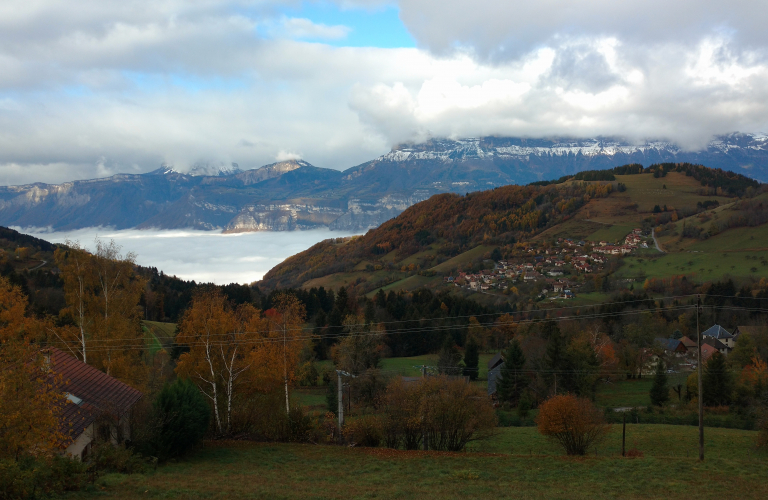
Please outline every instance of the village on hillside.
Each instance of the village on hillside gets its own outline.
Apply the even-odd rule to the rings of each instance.
[[[575,297],[574,291],[579,285],[577,281],[583,281],[583,275],[603,271],[609,258],[625,256],[639,249],[648,249],[652,237],[640,228],[636,228],[624,238],[622,243],[612,244],[606,241],[575,241],[570,238],[559,238],[553,245],[547,246],[529,245],[512,259],[494,261],[494,267],[474,272],[458,271],[457,275],[448,275],[443,278],[444,283],[475,292],[487,293],[496,290],[506,293],[516,290],[515,284],[521,283],[541,285],[539,297],[551,299],[570,299]]]

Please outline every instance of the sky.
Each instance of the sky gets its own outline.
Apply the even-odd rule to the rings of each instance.
[[[204,0],[7,0],[0,3],[0,184],[51,183],[123,173],[149,172],[165,163],[183,171],[198,163],[238,163],[244,170],[288,158],[302,158],[317,166],[343,170],[386,153],[394,144],[436,137],[466,137],[490,135],[588,137],[598,135],[622,136],[630,140],[667,139],[692,149],[701,147],[715,135],[732,132],[768,132],[768,11],[752,0],[622,0],[472,0],[338,0],[334,1]]]

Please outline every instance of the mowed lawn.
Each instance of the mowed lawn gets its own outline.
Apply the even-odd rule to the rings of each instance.
[[[755,432],[707,428],[706,462],[701,463],[685,454],[696,454],[696,429],[677,426],[629,425],[627,443],[643,452],[644,458],[620,458],[620,429],[615,425],[605,444],[587,458],[568,458],[531,428],[506,428],[486,444],[482,452],[448,453],[291,444],[265,444],[245,442],[209,442],[195,455],[185,460],[160,466],[155,472],[131,476],[107,475],[97,480],[94,492],[78,493],[70,498],[111,498],[120,499],[157,498],[206,499],[245,498],[283,499],[298,498],[376,498],[387,499],[462,498],[553,498],[576,499],[627,498],[715,499],[732,498],[764,498],[768,481],[768,456],[754,449]]]

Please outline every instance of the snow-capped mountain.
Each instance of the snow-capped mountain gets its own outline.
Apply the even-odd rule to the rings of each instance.
[[[237,163],[232,163],[228,164],[221,162],[216,164],[208,163],[195,163],[188,170],[178,169],[172,165],[164,163],[160,168],[148,173],[154,175],[183,174],[194,176],[227,176],[237,174],[243,172]]]
[[[763,181],[768,181],[768,136],[755,134],[732,134],[717,138],[701,151],[688,151],[667,141],[650,141],[637,145],[613,138],[574,139],[532,139],[497,137],[457,139],[434,139],[421,144],[404,144],[373,160],[343,171],[315,167],[303,160],[290,160],[243,171],[235,164],[196,164],[188,172],[180,172],[168,164],[148,174],[130,175],[122,174],[103,179],[69,182],[58,185],[36,184],[0,187],[0,226],[49,227],[61,230],[98,226],[111,226],[117,228],[183,228],[218,229],[234,232],[262,230],[289,230],[325,227],[342,230],[365,230],[397,215],[409,206],[438,193],[449,192],[464,193],[509,184],[526,184],[534,181],[554,179],[586,170],[606,169],[631,163],[689,162],[732,171]]]

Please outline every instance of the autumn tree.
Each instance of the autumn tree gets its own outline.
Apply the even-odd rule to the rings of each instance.
[[[12,286],[5,277],[0,277],[0,458],[18,459],[21,454],[46,455],[57,449],[65,440],[58,427],[58,416],[64,402],[64,396],[58,388],[62,381],[53,376],[44,353],[34,340],[40,336],[43,326],[38,321],[26,316],[27,299],[18,286]]]
[[[306,315],[305,307],[294,294],[280,293],[275,300],[277,314],[272,316],[273,320],[272,325],[276,325],[282,344],[283,371],[285,395],[286,413],[290,414],[289,391],[289,383],[293,381],[294,368],[298,362],[300,352],[308,340],[304,334],[302,328]]]
[[[189,351],[180,356],[176,370],[180,376],[192,379],[209,401],[212,406],[217,433],[222,436],[228,434],[231,429],[233,407],[244,383],[243,376],[252,366],[252,360],[248,351],[254,347],[255,334],[262,326],[259,311],[247,303],[234,310],[219,290],[208,290],[197,294],[193,299],[180,324],[176,342],[180,345],[188,347]]]
[[[383,349],[382,337],[385,332],[383,326],[372,323],[366,323],[364,317],[360,315],[348,315],[343,322],[344,330],[346,334],[332,350],[334,363],[339,369],[358,375],[366,370],[379,367]]]
[[[96,239],[96,253],[90,254],[75,242],[67,241],[67,247],[56,249],[55,258],[63,279],[67,309],[62,313],[70,315],[76,327],[56,336],[55,340],[76,357],[114,377],[135,385],[146,377],[141,357],[144,339],[140,323],[142,310],[138,307],[145,285],[144,279],[134,273],[135,254],[121,255],[119,246],[113,241],[107,242]]]
[[[602,412],[587,399],[568,394],[567,395],[555,395],[540,405],[536,421],[540,433],[550,438],[562,446],[568,455],[585,455],[590,448],[604,439],[611,427],[606,424]]]

